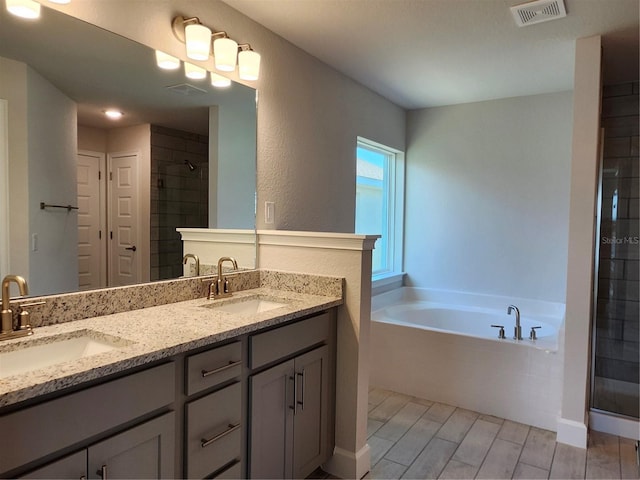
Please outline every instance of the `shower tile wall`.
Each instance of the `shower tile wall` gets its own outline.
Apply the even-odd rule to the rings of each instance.
[[[595,369],[593,407],[633,417],[639,417],[640,350],[639,345],[640,336],[639,319],[640,313],[639,250],[639,191],[639,93],[638,82],[607,87],[603,89],[602,123],[604,130],[601,219],[595,354]]]
[[[183,273],[182,258],[182,242],[175,228],[184,227],[208,227],[208,137],[182,131],[152,125],[151,130],[151,281],[179,277]],[[189,165],[196,168],[192,170]]]

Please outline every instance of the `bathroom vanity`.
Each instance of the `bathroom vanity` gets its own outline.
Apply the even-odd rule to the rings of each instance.
[[[113,344],[110,350],[0,379],[0,476],[31,478],[182,478],[305,477],[329,458],[333,449],[334,426],[336,307],[342,304],[342,298],[258,288],[235,293],[232,298],[210,301],[202,298],[38,328],[30,341],[11,340],[0,346],[0,355],[27,345],[23,342],[57,343],[80,335]]]

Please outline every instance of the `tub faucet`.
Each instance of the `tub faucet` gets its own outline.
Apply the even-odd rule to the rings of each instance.
[[[188,253],[184,255],[183,260],[183,265],[186,265],[189,258],[193,259],[195,263],[195,275],[198,276],[200,275],[200,264],[198,256],[194,254]]]
[[[514,305],[509,305],[508,308],[507,312],[509,315],[514,311],[515,311],[516,323],[514,329],[514,339],[519,340],[523,340],[522,336],[520,320],[520,313],[518,308]]]
[[[228,280],[223,276],[222,271],[222,266],[224,262],[228,261],[232,263],[234,270],[238,269],[237,263],[235,259],[231,257],[222,257],[218,260],[217,267],[217,280],[211,283],[210,285],[208,298],[220,298],[232,296],[232,292],[230,290]]]

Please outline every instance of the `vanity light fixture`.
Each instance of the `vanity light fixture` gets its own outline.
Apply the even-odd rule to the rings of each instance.
[[[207,72],[204,68],[198,66],[185,61],[184,66],[185,76],[190,79],[197,80],[201,80],[206,78]]]
[[[260,54],[254,51],[249,44],[240,45],[240,50],[238,57],[239,77],[244,80],[253,81],[259,79],[260,59],[261,59]]]
[[[41,7],[40,3],[34,0],[6,0],[6,8],[8,12],[16,16],[27,19],[36,19],[40,17],[40,11]]]
[[[104,114],[109,118],[113,120],[115,120],[119,119],[123,116],[123,112],[113,109],[109,109],[104,111]]]
[[[179,59],[164,52],[157,50],[155,52],[157,66],[162,69],[169,70],[174,70],[180,68],[180,61]]]
[[[214,65],[216,69],[223,72],[233,72],[238,64],[240,78],[244,80],[255,80],[259,79],[260,55],[251,48],[249,44],[238,45],[236,41],[230,38],[225,31],[216,32],[203,25],[197,17],[188,17],[178,16],[172,19],[172,30],[176,38],[186,45],[187,56],[192,59],[200,61],[208,60],[212,44],[213,48]]]
[[[221,88],[228,87],[232,84],[230,79],[216,73],[212,72],[211,75],[211,85],[215,87]]]

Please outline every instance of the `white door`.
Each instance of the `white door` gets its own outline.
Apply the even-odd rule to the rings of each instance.
[[[103,204],[104,181],[101,175],[101,170],[104,170],[105,158],[104,153],[81,151],[78,153],[77,172],[78,206],[78,262],[79,288],[83,290],[97,288],[106,286],[106,226],[104,225]]]
[[[140,255],[137,251],[138,237],[138,200],[137,176],[139,153],[134,153],[109,154],[109,231],[109,286],[118,286],[139,283],[140,265]]]

